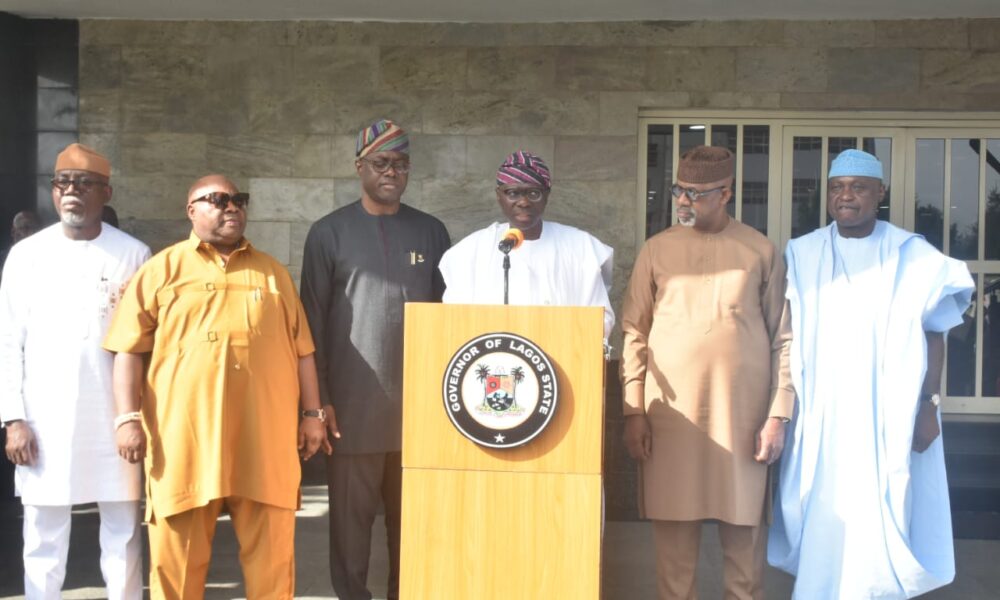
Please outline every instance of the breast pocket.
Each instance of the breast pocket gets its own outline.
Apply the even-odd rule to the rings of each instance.
[[[248,329],[257,335],[263,335],[272,336],[280,334],[284,326],[284,302],[282,296],[273,280],[269,277],[268,281],[256,286],[250,286],[244,293]]]
[[[430,256],[426,251],[419,249],[412,249],[404,251],[398,265],[400,276],[399,282],[404,301],[426,301],[430,300],[435,267]]]

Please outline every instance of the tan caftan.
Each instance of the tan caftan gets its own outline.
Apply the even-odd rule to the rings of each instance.
[[[677,225],[649,239],[638,256],[624,302],[622,319],[624,342],[621,366],[625,415],[646,414],[652,431],[652,457],[641,466],[640,512],[647,518],[662,520],[719,519],[736,525],[758,525],[761,521],[768,468],[753,460],[756,434],[768,416],[791,417],[793,398],[788,365],[789,329],[784,314],[785,266],[773,243],[753,229],[733,220],[720,233],[708,234]]]

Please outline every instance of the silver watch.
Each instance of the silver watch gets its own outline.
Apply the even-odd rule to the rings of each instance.
[[[326,417],[325,410],[321,408],[322,409],[302,410],[301,413],[302,418],[310,417],[319,419],[321,423],[326,422]]]

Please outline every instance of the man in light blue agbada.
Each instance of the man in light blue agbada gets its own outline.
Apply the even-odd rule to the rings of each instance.
[[[793,599],[906,599],[950,583],[955,575],[950,509],[938,410],[945,332],[960,323],[975,288],[965,263],[944,256],[920,236],[876,219],[878,207],[885,195],[882,166],[874,155],[847,149],[834,160],[829,173],[827,207],[832,223],[787,244],[788,287],[793,339],[790,361],[797,402],[780,468],[780,481],[768,551],[769,563],[796,576]]]

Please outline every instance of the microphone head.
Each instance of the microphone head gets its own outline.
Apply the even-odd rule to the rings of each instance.
[[[524,242],[524,234],[519,228],[509,228],[503,234],[502,239],[512,241],[511,250],[516,249]]]

